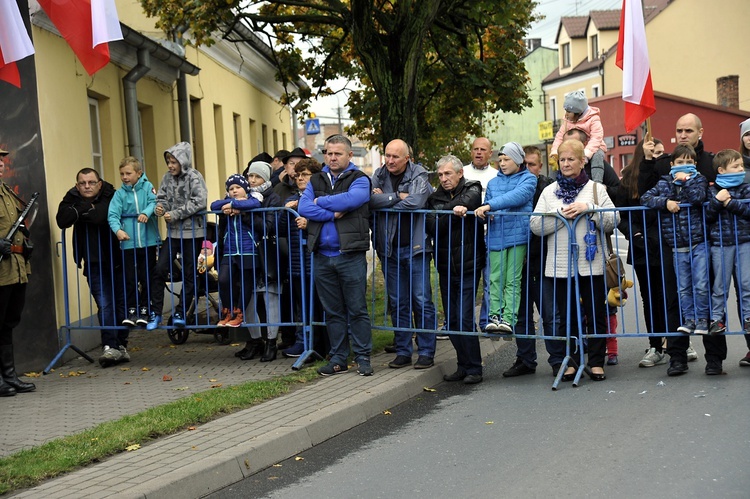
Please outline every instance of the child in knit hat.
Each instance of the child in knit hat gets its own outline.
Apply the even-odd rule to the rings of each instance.
[[[489,222],[488,234],[490,298],[489,320],[485,332],[508,334],[512,332],[517,320],[521,294],[521,280],[529,236],[529,217],[520,215],[494,215]],[[475,215],[484,219],[487,212],[533,212],[533,199],[537,183],[537,177],[526,169],[524,149],[517,142],[511,142],[504,145],[499,151],[498,158],[500,167],[497,176],[489,181],[485,195],[484,204],[475,210]]]
[[[253,236],[252,217],[248,210],[261,207],[262,198],[248,197],[250,187],[244,176],[233,173],[226,181],[227,197],[211,203],[211,210],[219,213],[219,233],[216,253],[219,259],[219,292],[222,305],[221,318],[216,326],[239,327],[243,322],[243,311],[247,302],[251,299],[255,289],[256,242]]]
[[[565,112],[565,118],[556,135],[550,153],[550,162],[557,165],[557,150],[566,137],[566,133],[572,129],[581,129],[589,138],[584,150],[585,156],[590,162],[591,179],[602,184],[604,177],[604,161],[607,148],[604,142],[604,133],[601,121],[599,108],[590,106],[583,91],[578,90],[570,93],[565,98],[563,106]]]

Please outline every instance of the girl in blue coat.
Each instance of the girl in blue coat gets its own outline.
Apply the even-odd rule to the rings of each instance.
[[[489,332],[511,333],[516,322],[520,300],[522,271],[529,237],[529,217],[521,215],[500,216],[493,217],[488,229],[488,245],[490,264],[490,301],[489,320],[485,330]],[[505,144],[500,150],[499,157],[500,168],[497,176],[488,183],[484,204],[474,211],[477,217],[484,218],[487,212],[531,212],[533,208],[533,199],[537,182],[537,177],[526,169],[523,149],[516,141]]]

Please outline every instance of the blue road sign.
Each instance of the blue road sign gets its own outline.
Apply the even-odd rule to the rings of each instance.
[[[320,126],[319,119],[316,118],[312,119],[305,119],[305,126],[306,134],[311,135],[320,133]]]

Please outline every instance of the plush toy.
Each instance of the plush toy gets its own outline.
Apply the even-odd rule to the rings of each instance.
[[[614,287],[609,290],[607,300],[609,305],[613,307],[621,307],[625,305],[627,297],[626,289],[633,287],[634,283],[624,277],[619,287]]]

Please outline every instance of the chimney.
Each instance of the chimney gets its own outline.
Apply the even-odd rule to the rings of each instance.
[[[541,47],[541,38],[528,38],[524,40],[525,42],[525,47],[527,51],[527,53],[529,53],[533,51],[537,48]]]
[[[738,85],[739,75],[730,75],[718,78],[717,79],[717,101],[718,105],[735,109],[739,109],[739,89]]]

